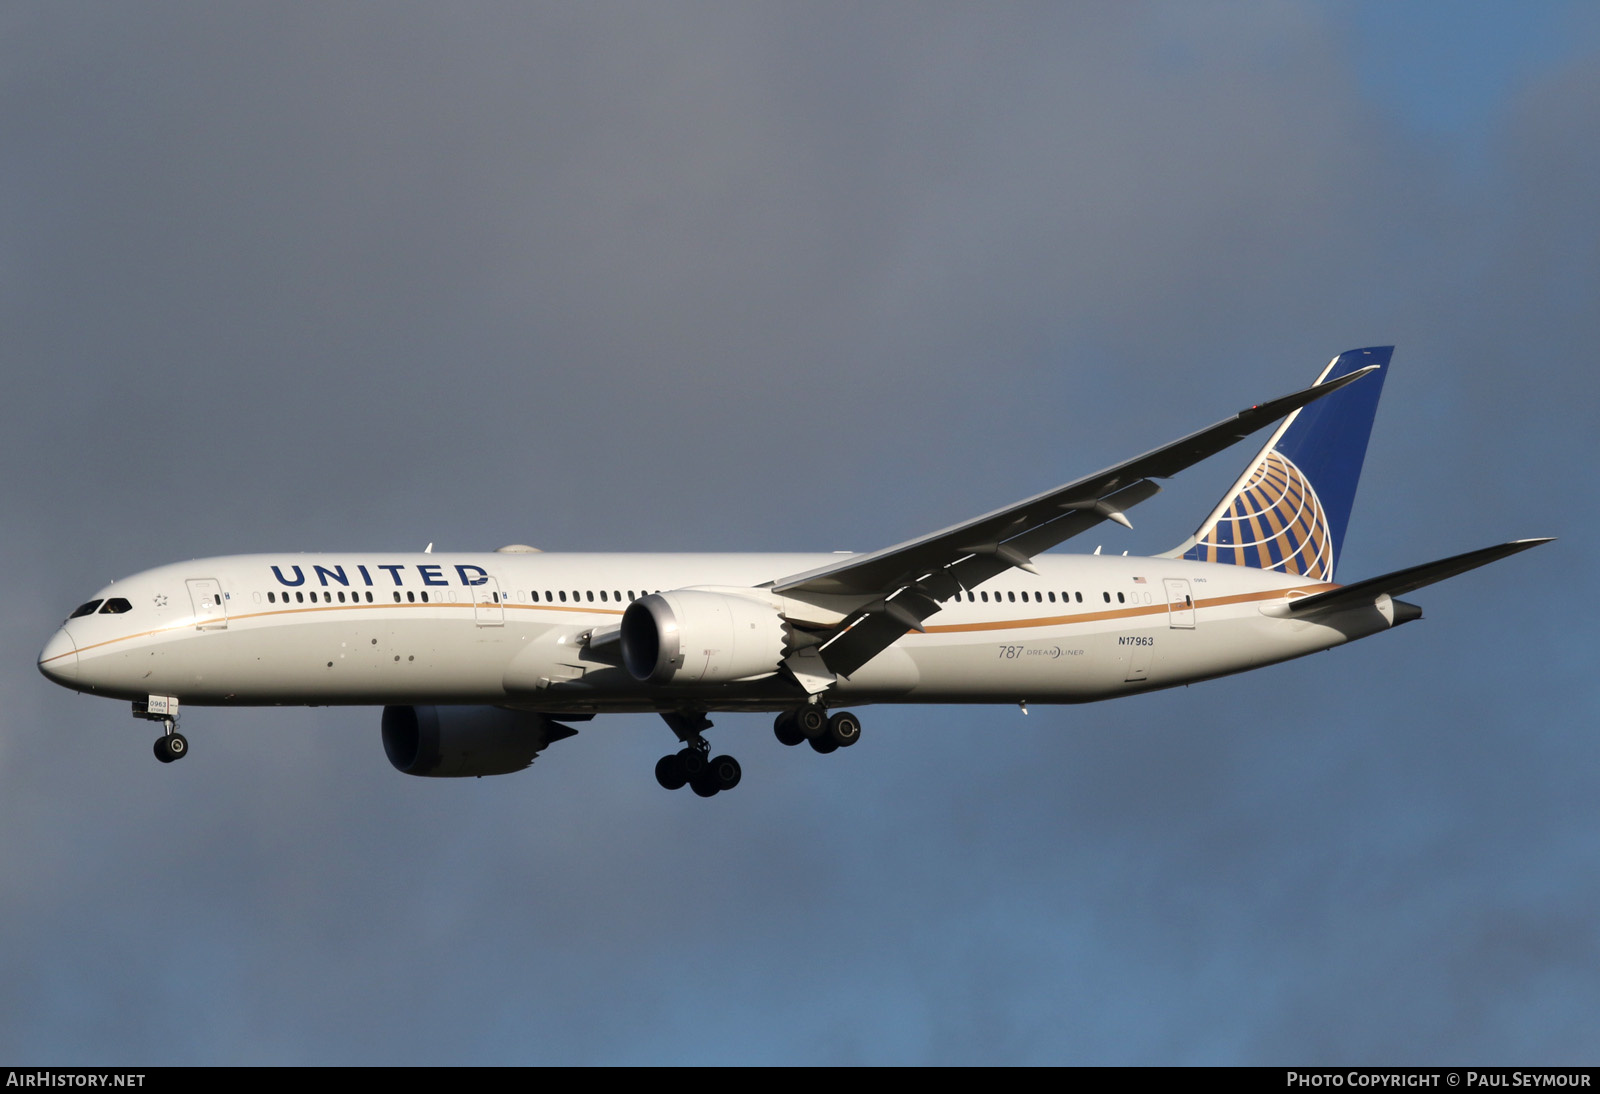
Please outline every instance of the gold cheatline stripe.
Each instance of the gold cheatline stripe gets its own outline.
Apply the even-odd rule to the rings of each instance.
[[[934,625],[926,628],[926,634],[962,633],[1045,627],[1128,618],[1165,613],[1174,607],[1183,611],[1282,598],[1294,593],[1309,594],[1341,588],[1336,584],[1323,584],[1311,587],[1296,587],[1205,599],[1195,599],[1193,608],[1173,602],[1063,616],[1000,620],[966,624]],[[316,612],[454,607],[473,607],[472,602],[431,602],[431,603],[319,605],[315,608],[292,608],[230,616],[228,620],[241,620]],[[48,661],[121,642],[184,629],[200,629],[193,620],[186,622],[110,639],[57,655]],[[622,616],[622,610],[552,605],[501,604],[504,608]]]
[[[434,601],[427,603],[391,603],[319,605],[315,607],[296,607],[238,614],[223,617],[220,622],[240,621],[275,616],[309,614],[313,612],[391,610],[449,607],[462,608],[474,607],[473,602],[455,602]],[[58,659],[117,643],[170,632],[201,628],[201,623],[190,620],[97,642],[55,656],[39,663],[45,664]],[[498,607],[527,610],[541,610],[622,616],[622,610],[539,604],[502,604]]]
[[[1150,605],[1072,615],[1013,620],[989,621],[977,623],[927,626],[926,633],[953,633],[1066,625],[1076,623],[1135,617],[1169,612],[1168,602]],[[1338,585],[1326,584],[1307,588],[1299,586],[1283,589],[1195,600],[1193,610],[1282,598],[1294,593],[1307,594],[1335,589]],[[1180,611],[1192,610],[1180,602],[1171,602]]]

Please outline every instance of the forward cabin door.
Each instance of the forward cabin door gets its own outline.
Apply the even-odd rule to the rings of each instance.
[[[469,587],[473,597],[476,624],[481,627],[490,626],[502,626],[504,622],[504,605],[497,579],[491,576],[486,576],[477,584]]]
[[[228,620],[224,598],[219,581],[215,579],[188,579],[186,583],[191,599],[197,629],[226,629]]]
[[[1193,629],[1196,625],[1196,615],[1189,583],[1187,579],[1175,579],[1167,578],[1164,582],[1169,612],[1169,628]]]

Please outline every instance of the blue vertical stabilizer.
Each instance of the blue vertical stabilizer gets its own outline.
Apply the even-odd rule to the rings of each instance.
[[[1337,566],[1374,418],[1394,347],[1374,347],[1345,352],[1334,359],[1318,379],[1319,384],[1376,364],[1378,370],[1287,418],[1193,537],[1169,554],[1192,560],[1251,566],[1331,581]]]

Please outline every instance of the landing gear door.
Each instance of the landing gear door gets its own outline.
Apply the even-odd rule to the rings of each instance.
[[[1188,579],[1169,579],[1163,580],[1169,609],[1169,624],[1171,628],[1184,628],[1191,629],[1196,626],[1195,611]]]
[[[191,600],[197,629],[226,629],[228,621],[224,595],[217,579],[190,579],[186,582]]]
[[[470,587],[473,596],[475,621],[478,626],[502,626],[504,622],[504,606],[497,580],[491,576],[485,576],[480,583]]]

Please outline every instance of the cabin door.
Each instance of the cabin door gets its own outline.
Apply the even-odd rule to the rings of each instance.
[[[475,621],[478,626],[502,626],[504,622],[504,610],[503,599],[497,580],[491,576],[486,576],[477,584],[469,587],[473,597]]]
[[[1169,627],[1174,628],[1182,628],[1193,629],[1196,625],[1196,615],[1188,580],[1167,578],[1164,582],[1169,612]]]
[[[189,579],[186,583],[189,591],[197,629],[226,629],[228,620],[224,596],[218,579]]]

